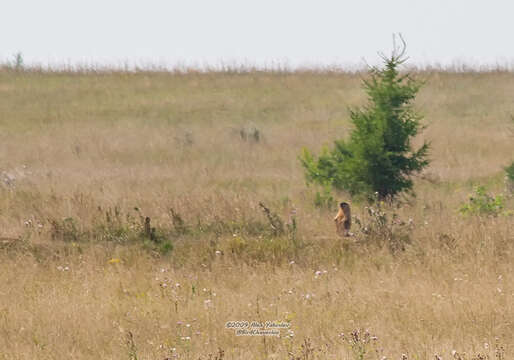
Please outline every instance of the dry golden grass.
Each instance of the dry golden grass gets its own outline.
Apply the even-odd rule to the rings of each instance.
[[[0,359],[98,359],[193,359],[215,357],[240,358],[360,359],[354,350],[363,345],[368,351],[363,359],[400,359],[402,353],[413,359],[453,358],[452,350],[468,354],[461,359],[479,359],[479,354],[498,360],[514,357],[514,222],[512,217],[462,217],[457,210],[476,184],[485,184],[492,193],[503,192],[503,167],[513,160],[514,144],[509,128],[513,112],[514,74],[505,72],[469,73],[424,72],[418,75],[428,80],[415,103],[426,116],[427,129],[422,136],[432,142],[431,167],[415,183],[416,199],[394,211],[402,220],[412,219],[411,242],[395,253],[375,243],[342,243],[335,235],[332,210],[314,207],[315,188],[307,187],[297,158],[303,146],[317,151],[337,138],[347,136],[350,128],[347,107],[366,103],[358,75],[309,72],[285,74],[258,73],[108,73],[100,74],[19,72],[3,70],[0,79]],[[276,320],[290,321],[293,334],[283,329],[280,337],[238,337],[224,325],[229,320],[267,321]],[[270,237],[267,221],[258,204],[262,201],[286,221],[292,209],[296,209],[297,233]],[[171,254],[160,254],[152,244],[142,244],[140,216],[150,216],[159,233],[173,241]],[[351,330],[366,329],[378,338],[368,344],[348,342]],[[168,209],[178,212],[188,229],[181,234]],[[354,203],[352,210],[360,219],[366,219],[364,205]],[[259,130],[259,141],[253,140],[254,128]]]

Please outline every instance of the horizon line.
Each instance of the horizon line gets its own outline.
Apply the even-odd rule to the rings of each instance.
[[[132,60],[127,59],[101,60],[82,60],[76,61],[68,60],[48,61],[44,62],[35,60],[26,62],[22,52],[17,52],[9,58],[0,58],[0,70],[11,70],[33,72],[68,72],[72,73],[101,72],[125,72],[129,73],[142,72],[191,73],[248,73],[255,72],[278,73],[314,72],[321,73],[359,73],[368,72],[371,68],[380,67],[380,63],[369,63],[363,58],[358,62],[341,61],[325,62],[306,61],[295,63],[290,59],[270,59],[262,61],[243,59],[222,59],[215,61],[189,61],[185,60],[171,61],[146,59]],[[491,61],[479,61],[468,59],[456,58],[450,61],[414,61],[401,66],[401,71],[411,71],[422,72],[429,71],[458,73],[475,72],[514,72],[514,58]]]

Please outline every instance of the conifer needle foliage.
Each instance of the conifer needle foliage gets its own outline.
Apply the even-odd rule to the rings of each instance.
[[[368,97],[368,104],[362,108],[350,109],[350,118],[354,127],[348,140],[336,140],[331,150],[325,148],[318,158],[305,148],[300,158],[308,181],[348,191],[351,195],[363,195],[371,199],[377,193],[379,199],[391,199],[403,192],[412,192],[412,184],[411,175],[422,170],[429,162],[427,158],[429,146],[426,142],[417,149],[412,148],[411,141],[423,128],[421,123],[422,115],[415,111],[412,104],[423,82],[413,78],[408,74],[401,74],[397,68],[407,60],[405,56],[405,41],[400,48],[395,45],[391,56],[382,56],[384,63],[383,68],[373,67],[370,71],[370,78],[363,81],[363,87]]]

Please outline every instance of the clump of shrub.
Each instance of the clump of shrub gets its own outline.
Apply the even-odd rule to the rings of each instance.
[[[467,203],[462,204],[459,210],[461,214],[468,215],[476,215],[497,216],[503,212],[504,206],[504,199],[502,195],[493,196],[487,193],[485,186],[477,186],[474,191],[474,194],[471,194]]]
[[[250,126],[246,127],[242,127],[239,131],[240,138],[244,141],[257,143],[261,141],[262,135],[259,129],[254,126]]]
[[[77,221],[72,217],[68,217],[61,220],[54,219],[50,219],[51,235],[52,240],[61,240],[67,242],[79,242],[86,239],[90,236],[89,232],[81,228]]]
[[[398,251],[404,251],[406,245],[411,243],[411,233],[414,227],[412,219],[405,221],[399,218],[399,216],[395,211],[389,212],[382,208],[383,202],[377,202],[377,207],[369,206],[365,207],[365,212],[362,220],[356,216],[353,217],[354,222],[357,224],[365,242],[378,245],[379,247],[386,246],[394,253]]]
[[[173,248],[173,245],[170,238],[172,234],[164,228],[151,226],[151,218],[142,216],[139,208],[133,208],[139,216],[139,219],[129,212],[124,215],[118,207],[110,208],[104,211],[101,207],[98,207],[98,215],[90,226],[86,226],[73,217],[68,217],[61,220],[55,219],[50,219],[50,235],[53,240],[57,240],[74,243],[91,241],[96,242],[115,242],[120,244],[135,243],[140,243],[145,247],[151,250],[164,254],[171,252]]]
[[[506,177],[505,175],[506,190],[507,194],[512,195],[514,195],[514,162],[512,162],[509,166],[505,167]]]
[[[509,180],[514,182],[514,163],[513,161],[510,165],[505,168],[506,173],[507,177]]]
[[[138,224],[137,220],[129,212],[123,216],[119,207],[115,206],[114,209],[109,208],[104,211],[101,207],[98,207],[98,215],[95,219],[95,223],[93,225],[93,229],[94,229],[92,238],[96,240],[107,241],[112,241],[122,243],[129,241],[134,234],[135,229],[137,233],[142,231],[142,224]]]
[[[23,55],[21,52],[17,52],[12,55],[12,59],[11,61],[7,61],[4,65],[7,69],[17,71],[23,71],[25,68],[25,63]]]

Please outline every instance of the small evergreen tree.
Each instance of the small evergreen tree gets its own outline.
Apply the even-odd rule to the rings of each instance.
[[[346,190],[352,195],[365,195],[369,198],[378,193],[378,199],[391,199],[396,195],[404,191],[411,192],[412,186],[411,174],[422,170],[428,163],[427,156],[429,147],[426,142],[417,150],[412,150],[410,141],[422,128],[420,121],[423,117],[413,109],[412,102],[423,83],[414,79],[408,74],[399,74],[398,67],[406,61],[405,52],[405,43],[402,38],[402,47],[395,46],[390,58],[382,55],[385,65],[382,69],[374,67],[370,70],[371,79],[363,81],[363,86],[368,96],[369,104],[362,109],[350,109],[350,117],[354,127],[348,141],[336,140],[332,150],[323,149],[322,154],[317,158],[304,148],[300,161],[305,169],[307,180],[326,186],[330,185],[337,189]]]

